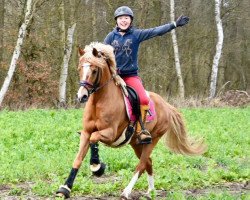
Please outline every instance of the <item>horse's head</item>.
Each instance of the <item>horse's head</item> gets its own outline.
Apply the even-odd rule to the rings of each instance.
[[[86,46],[84,50],[79,48],[79,56],[80,56],[78,68],[80,80],[80,87],[77,94],[77,99],[82,103],[86,102],[91,94],[101,88],[102,75],[104,70],[109,70],[110,72],[110,67],[112,67],[112,61],[107,53],[107,51],[103,50],[104,47],[109,49],[108,53],[111,49],[113,54],[113,51],[112,47],[110,46],[99,43],[93,43],[92,45]]]

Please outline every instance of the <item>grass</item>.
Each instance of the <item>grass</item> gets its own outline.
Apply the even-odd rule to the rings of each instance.
[[[209,150],[203,156],[189,157],[173,154],[167,150],[161,141],[152,153],[153,164],[155,172],[155,188],[169,191],[167,199],[236,199],[245,199],[249,198],[249,193],[232,194],[227,191],[213,192],[212,190],[208,193],[193,197],[182,192],[194,189],[210,188],[230,182],[245,182],[250,180],[250,107],[242,109],[238,108],[202,108],[182,109],[190,135],[204,137]],[[66,179],[70,170],[78,148],[79,137],[76,132],[81,129],[82,110],[33,110],[12,112],[4,109],[0,114],[0,186],[11,185],[10,194],[23,195],[23,191],[15,186],[22,183],[30,183],[33,193],[39,196],[50,197]],[[100,145],[100,157],[108,166],[105,178],[101,179],[92,178],[89,168],[89,153],[83,164],[76,179],[72,195],[85,195],[100,196],[104,194],[119,196],[120,192],[124,189],[130,180],[135,167],[138,161],[130,146],[114,149]],[[146,176],[142,176],[135,186],[135,190],[147,190]]]

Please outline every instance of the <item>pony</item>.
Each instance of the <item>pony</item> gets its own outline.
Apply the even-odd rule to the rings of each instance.
[[[91,146],[91,153],[95,154],[95,157],[98,161],[98,151],[94,151],[97,146],[98,142],[102,142],[108,146],[113,147],[128,128],[131,122],[126,111],[124,100],[124,96],[127,95],[123,80],[116,74],[116,64],[113,46],[95,42],[87,46],[83,49],[79,48],[79,62],[78,69],[79,71],[80,85],[77,95],[79,102],[86,102],[83,120],[84,129],[80,131],[80,139],[79,150],[76,156],[70,173],[64,184],[60,186],[56,194],[65,198],[69,198],[70,194],[75,178],[84,158]],[[148,194],[155,190],[151,154],[154,148],[162,136],[166,136],[164,140],[166,145],[172,152],[187,155],[201,155],[207,150],[202,140],[193,140],[188,136],[182,115],[176,108],[165,102],[163,98],[154,92],[149,92],[149,98],[153,101],[156,115],[152,121],[146,123],[146,128],[150,131],[152,138],[152,144],[138,144],[136,134],[132,134],[130,138],[127,142],[133,149],[135,154],[139,160],[131,180],[121,194],[121,199],[128,199],[139,177],[146,171],[148,178]],[[92,165],[93,168],[97,167],[101,168],[101,176],[106,166],[97,162]],[[96,169],[91,170],[96,172]]]

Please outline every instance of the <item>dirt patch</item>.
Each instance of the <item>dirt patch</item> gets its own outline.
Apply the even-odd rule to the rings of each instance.
[[[189,190],[185,191],[186,196],[204,196],[208,194],[210,193],[208,192],[219,193],[223,191],[226,191],[232,195],[235,196],[242,194],[250,194],[250,185],[248,181],[244,182],[246,183],[226,183],[223,185],[214,186],[207,188],[201,189],[197,189]]]
[[[211,192],[215,193],[228,192],[233,196],[237,196],[241,194],[250,194],[250,186],[249,181],[242,183],[226,183],[222,185],[207,187],[209,188],[184,190],[183,193],[187,197],[191,197],[189,196],[196,197],[205,196]],[[23,183],[11,186],[7,185],[0,185],[0,199],[5,200],[18,200],[22,199],[31,200],[51,200],[56,198],[52,197],[41,197],[34,195],[31,191],[32,183]],[[115,200],[119,199],[119,196],[113,196],[108,194],[100,197],[95,197],[87,195],[88,196],[72,196],[71,200]],[[140,191],[133,191],[131,195],[131,200],[150,199],[146,194]],[[155,199],[159,200],[164,199],[168,196],[175,191],[157,190],[156,193]]]
[[[230,90],[224,93],[219,96],[219,101],[225,104],[226,105],[230,106],[239,107],[250,105],[250,96],[246,91],[236,90]]]
[[[191,97],[183,99],[179,98],[173,98],[165,99],[165,101],[178,108],[195,108],[220,107],[245,107],[250,106],[250,93],[240,90],[228,90],[230,91],[220,92],[215,98],[209,99],[211,98],[201,98]]]

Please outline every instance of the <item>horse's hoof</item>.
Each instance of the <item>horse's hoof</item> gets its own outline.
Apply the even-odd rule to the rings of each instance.
[[[103,163],[102,163],[95,165],[91,165],[90,168],[92,172],[93,175],[99,177],[100,177],[104,174],[106,167],[107,166]]]
[[[128,200],[128,198],[122,195],[120,198],[120,200]]]
[[[67,185],[62,185],[64,186],[60,186],[60,187],[56,193],[56,197],[61,197],[67,199],[65,198],[70,198],[70,194],[71,190],[69,189]]]
[[[55,197],[60,198],[66,198],[64,194],[62,193],[56,193]]]
[[[128,191],[127,191],[126,187],[125,189],[120,196],[120,199],[122,200],[126,200],[130,199],[129,196],[130,196],[130,192]]]

